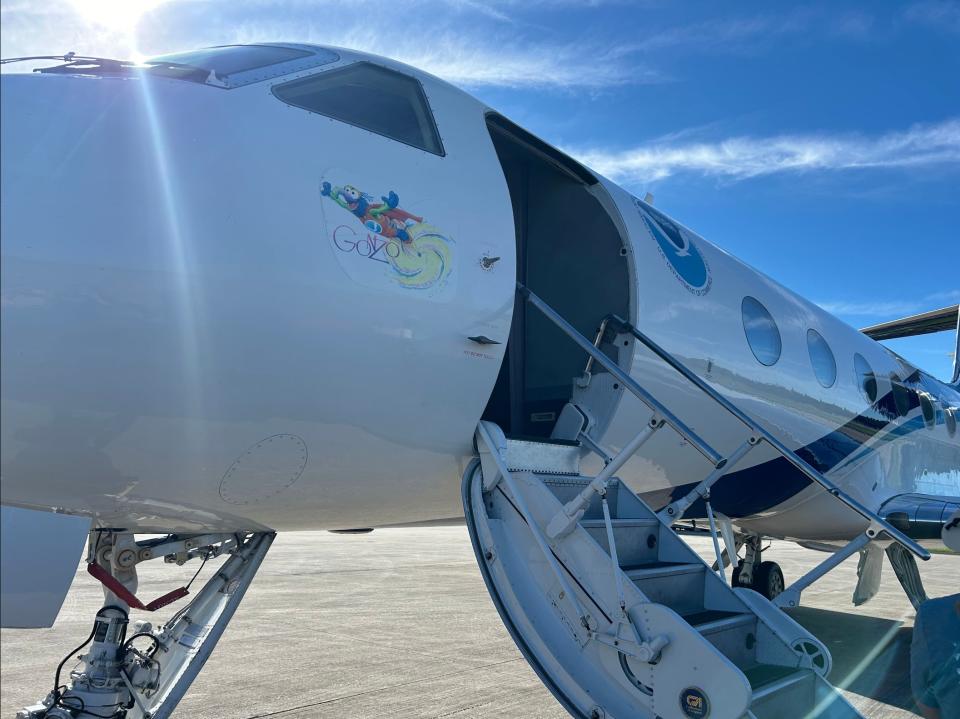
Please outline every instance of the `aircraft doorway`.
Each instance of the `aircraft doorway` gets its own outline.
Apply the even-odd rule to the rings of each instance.
[[[491,113],[486,121],[510,190],[516,231],[518,281],[531,289],[591,340],[604,317],[611,313],[630,318],[630,270],[620,231],[598,197],[605,192],[592,174],[574,161],[502,117]],[[508,435],[544,438],[551,436],[561,412],[573,394],[573,381],[582,374],[588,356],[536,309],[518,302],[515,309],[506,355],[483,418],[499,425]]]

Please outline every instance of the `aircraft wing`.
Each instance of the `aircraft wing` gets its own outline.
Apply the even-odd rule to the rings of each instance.
[[[955,330],[955,345],[953,369],[951,383],[956,384],[960,383],[960,305],[953,305],[947,307],[867,327],[859,331],[875,340],[895,339],[944,331]]]
[[[958,314],[960,314],[960,305],[953,305],[947,307],[915,315],[862,328],[861,332],[875,340],[893,339],[958,329]]]

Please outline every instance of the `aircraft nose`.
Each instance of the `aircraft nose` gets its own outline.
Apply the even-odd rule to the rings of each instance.
[[[0,145],[3,179],[0,197],[2,244],[3,399],[18,397],[29,403],[49,401],[74,409],[109,406],[114,414],[134,405],[134,399],[162,364],[180,364],[188,318],[184,308],[188,270],[182,247],[183,233],[163,190],[162,170],[169,167],[169,158],[163,155],[142,83],[134,79],[12,74],[1,77],[3,97]],[[157,87],[153,106],[164,104],[163,87]],[[180,380],[171,372],[171,384]]]

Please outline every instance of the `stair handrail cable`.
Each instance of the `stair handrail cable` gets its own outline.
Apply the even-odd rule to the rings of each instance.
[[[609,315],[606,320],[618,325],[621,329],[626,331],[741,422],[756,436],[766,442],[802,473],[859,514],[873,525],[881,529],[893,539],[924,560],[930,559],[930,553],[920,545],[874,512],[843,491],[815,468],[790,449],[757,422],[679,361],[674,356],[637,328],[616,315]]]

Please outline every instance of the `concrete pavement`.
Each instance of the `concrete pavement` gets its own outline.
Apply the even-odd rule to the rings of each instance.
[[[337,535],[324,532],[280,534],[226,634],[174,716],[197,719],[326,717],[455,718],[512,717],[527,719],[557,719],[567,716],[522,658],[499,619],[479,575],[464,527],[380,530],[364,535]],[[833,682],[844,681],[849,699],[868,717],[903,719],[915,716],[909,694],[909,644],[913,612],[888,565],[885,569],[880,593],[867,605],[856,609],[849,603],[856,577],[855,557],[809,589],[794,617],[827,643],[834,657]],[[99,584],[80,572],[55,626],[47,630],[2,630],[0,641],[0,715],[11,718],[17,709],[40,699],[51,689],[55,667],[63,655],[86,637],[102,597]],[[179,568],[150,561],[141,566],[139,596],[149,600],[186,581],[197,570],[194,563]],[[937,556],[920,568],[930,596],[943,596],[960,588],[960,556]],[[781,541],[763,555],[780,563],[789,583],[825,556]],[[711,550],[709,542],[697,537],[690,543],[706,557]],[[164,619],[177,607],[159,612]],[[199,582],[213,571],[206,567]],[[150,618],[139,612],[130,619]]]

